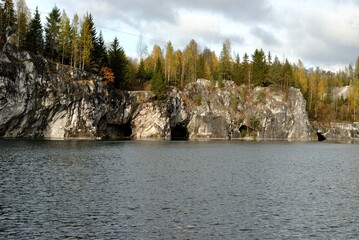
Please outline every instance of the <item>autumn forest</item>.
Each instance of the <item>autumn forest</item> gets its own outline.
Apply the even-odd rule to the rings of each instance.
[[[181,88],[188,83],[200,78],[204,78],[216,82],[220,85],[225,80],[232,80],[239,86],[243,85],[249,88],[262,87],[269,87],[286,93],[290,87],[295,87],[300,89],[307,102],[307,110],[312,121],[327,123],[332,121],[345,122],[358,121],[359,99],[359,57],[355,60],[355,64],[350,64],[344,69],[336,72],[326,71],[319,68],[306,68],[301,60],[291,64],[287,59],[281,60],[276,56],[259,48],[252,53],[235,53],[241,50],[232,49],[230,39],[224,39],[220,54],[204,46],[200,46],[193,38],[183,49],[174,49],[173,45],[170,40],[164,46],[156,45],[149,51],[143,38],[139,36],[137,46],[138,58],[128,57],[120,44],[121,39],[115,38],[109,43],[105,43],[102,32],[97,30],[93,17],[90,12],[81,17],[76,14],[70,17],[66,13],[55,6],[46,17],[46,22],[42,25],[40,13],[37,8],[32,14],[27,7],[25,0],[0,0],[0,45],[10,44],[21,50],[25,50],[37,55],[42,55],[51,61],[82,69],[102,76],[104,81],[109,87],[122,90],[152,90],[159,99],[166,97],[166,92],[169,87],[175,86]],[[335,93],[347,85],[349,90],[347,95],[339,96]]]

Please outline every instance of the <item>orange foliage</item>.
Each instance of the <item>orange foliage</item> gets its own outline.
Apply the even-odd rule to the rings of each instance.
[[[115,80],[115,77],[112,69],[108,67],[104,67],[101,69],[101,73],[103,76],[103,80],[104,80],[106,85],[110,84],[109,83],[113,84]]]

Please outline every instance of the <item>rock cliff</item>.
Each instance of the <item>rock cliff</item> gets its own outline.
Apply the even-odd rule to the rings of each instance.
[[[333,141],[344,141],[359,142],[359,124],[358,122],[354,123],[337,123],[333,122],[328,126],[321,126],[315,127],[315,128],[320,135],[324,136],[326,140]]]
[[[201,79],[189,84],[182,91],[172,88],[169,92],[167,100],[157,101],[151,92],[126,92],[106,88],[100,78],[82,71],[48,61],[40,57],[34,56],[26,52],[18,52],[7,46],[0,54],[0,136],[14,138],[20,137],[35,138],[66,139],[71,138],[100,139],[121,139],[125,138],[138,139],[275,139],[302,140],[310,140],[311,127],[305,109],[305,101],[299,90],[292,88],[286,94],[266,88],[257,88],[249,90],[244,86],[239,87],[230,81],[225,81],[221,87],[217,83]]]

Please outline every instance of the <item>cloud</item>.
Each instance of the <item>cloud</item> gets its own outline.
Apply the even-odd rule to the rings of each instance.
[[[207,46],[213,50],[220,51],[224,39],[229,38],[232,44],[232,50],[244,55],[244,52],[251,53],[257,48],[261,48],[265,51],[271,51],[273,55],[284,56],[293,61],[300,59],[304,62],[320,66],[345,65],[354,61],[359,53],[359,20],[357,16],[359,11],[359,1],[355,0],[300,0],[296,2],[284,0],[191,0],[104,0],[100,2],[96,0],[57,0],[57,6],[65,9],[70,17],[76,12],[81,16],[88,11],[92,14],[96,25],[131,33],[137,34],[142,33],[145,37],[162,40],[154,43],[171,41],[177,49],[182,49],[194,38],[202,47]],[[127,40],[124,35],[121,43],[128,44],[125,48],[126,52],[135,51],[136,37]],[[48,7],[39,0],[26,0],[39,6],[42,11],[51,11],[40,7]]]
[[[272,33],[265,30],[260,27],[257,26],[251,29],[251,33],[262,41],[263,44],[271,46],[273,45],[275,46],[280,44],[280,42]]]

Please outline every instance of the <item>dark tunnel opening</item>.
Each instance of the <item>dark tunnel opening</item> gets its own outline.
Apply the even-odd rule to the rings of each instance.
[[[107,126],[105,139],[126,140],[130,140],[132,136],[132,128],[130,123],[126,123],[124,124],[108,124]]]
[[[187,127],[181,124],[179,124],[171,128],[171,140],[176,141],[184,140],[188,140],[189,138],[189,133]]]

